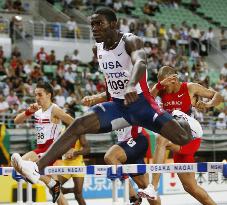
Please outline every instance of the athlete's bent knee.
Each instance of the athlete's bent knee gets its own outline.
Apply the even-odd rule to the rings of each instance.
[[[113,156],[112,158],[109,154],[105,154],[104,159],[105,163],[108,164],[113,164]]]

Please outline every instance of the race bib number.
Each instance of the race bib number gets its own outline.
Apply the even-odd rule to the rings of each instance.
[[[36,132],[37,144],[44,144],[45,142],[45,136],[43,132],[41,131],[43,131],[43,127],[39,126],[36,126]]]
[[[124,79],[126,80],[122,80],[118,79],[120,80],[108,80],[107,83],[109,87],[113,90],[117,90],[121,89],[119,90],[124,90],[126,88],[127,84],[129,81],[130,80]]]
[[[134,138],[130,138],[127,142],[127,144],[131,147],[135,146],[136,144],[136,142],[132,139]]]

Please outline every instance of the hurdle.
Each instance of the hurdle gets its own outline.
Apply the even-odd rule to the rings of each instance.
[[[73,174],[98,175],[107,177],[108,170],[111,170],[111,173],[116,177],[112,181],[112,205],[120,205],[118,196],[118,192],[117,179],[121,179],[122,175],[135,174],[139,174],[150,173],[148,174],[157,173],[180,173],[199,172],[203,172],[214,173],[221,172],[225,178],[227,175],[227,162],[202,162],[200,163],[181,163],[159,164],[138,164],[116,165],[100,165],[78,166],[50,166],[45,168],[41,173],[41,175],[50,175]],[[124,205],[129,205],[129,178],[123,179],[124,187],[123,185],[124,191],[123,201]],[[17,198],[17,203],[19,204],[23,203],[22,194],[22,184],[21,179],[18,183]],[[0,175],[12,175],[13,167],[0,167]],[[32,204],[31,191],[31,185],[27,185],[27,192],[28,195],[27,200],[27,204]]]

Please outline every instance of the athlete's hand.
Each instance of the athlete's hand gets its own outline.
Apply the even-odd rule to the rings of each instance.
[[[136,90],[135,87],[131,86],[128,86],[125,93],[124,97],[125,97],[124,103],[126,106],[134,102],[139,98]]]
[[[177,74],[172,74],[174,75],[171,75],[165,78],[164,80],[160,81],[160,84],[164,86],[166,86],[170,84],[175,83],[177,79]]]
[[[207,101],[207,103],[200,100],[198,100],[195,105],[196,108],[200,110],[204,110],[211,107],[209,103]]]
[[[68,159],[73,159],[74,157],[74,149],[72,148],[66,153],[65,154],[65,158]]]
[[[87,106],[91,106],[96,104],[96,99],[95,95],[91,95],[93,96],[85,96],[81,101],[82,105]]]
[[[36,103],[31,104],[28,108],[28,110],[32,113],[34,113],[42,107],[40,106]]]

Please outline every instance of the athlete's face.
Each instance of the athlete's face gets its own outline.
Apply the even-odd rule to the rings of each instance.
[[[106,19],[104,15],[96,14],[95,14],[91,16],[91,28],[93,35],[94,38],[97,43],[104,42],[106,39],[111,37],[111,23]]]
[[[37,104],[41,106],[41,107],[51,99],[51,94],[46,92],[43,88],[36,88],[35,91],[35,96]]]

